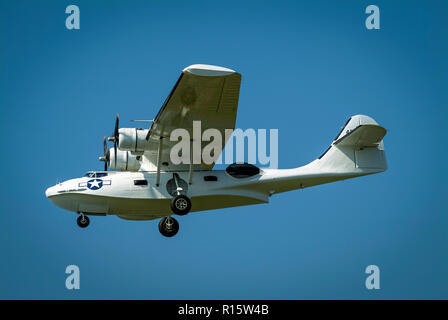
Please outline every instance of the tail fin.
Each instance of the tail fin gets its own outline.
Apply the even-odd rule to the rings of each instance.
[[[327,150],[318,160],[318,166],[331,172],[336,172],[340,173],[347,172],[366,174],[385,171],[387,167],[384,149],[383,138],[386,133],[386,129],[378,125],[376,121],[369,117],[364,115],[357,115],[350,118]]]

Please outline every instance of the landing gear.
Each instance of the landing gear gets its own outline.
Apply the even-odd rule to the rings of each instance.
[[[177,233],[179,229],[179,224],[176,219],[173,218],[168,216],[161,219],[159,223],[159,230],[162,235],[166,237],[171,237],[177,234]]]
[[[173,213],[180,215],[185,215],[190,211],[191,207],[191,201],[185,194],[186,190],[182,187],[181,182],[184,181],[180,179],[177,173],[173,173],[173,179],[175,186],[174,194],[171,195],[176,195],[171,201],[170,206]]]
[[[171,202],[170,207],[171,205],[171,210],[176,214],[181,215],[185,215],[190,211],[191,207],[191,201],[187,196],[183,195],[178,195],[172,199]]]
[[[192,204],[190,199],[185,194],[188,189],[188,185],[185,181],[181,179],[177,173],[173,173],[173,179],[167,182],[167,189],[168,193],[174,197],[170,202],[170,206],[173,213],[179,215],[186,215],[191,209]],[[166,237],[172,237],[177,234],[179,228],[179,224],[177,220],[168,215],[168,216],[161,219],[159,223],[159,230],[162,235]]]
[[[90,221],[88,217],[81,213],[79,217],[77,218],[77,222],[78,226],[82,228],[86,228],[89,225]]]

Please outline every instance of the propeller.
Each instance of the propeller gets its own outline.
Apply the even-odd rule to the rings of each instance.
[[[107,149],[107,144],[106,137],[104,137],[103,144],[103,150],[104,154],[103,156],[99,158],[99,160],[105,162],[104,172],[108,170],[108,164],[110,160],[110,152],[108,148]]]
[[[114,156],[115,165],[116,167],[117,156],[116,158],[117,152],[117,146],[119,142],[119,114],[117,114],[114,131],[112,134],[112,136],[108,138],[108,141],[112,141],[114,144],[114,150],[115,158]]]

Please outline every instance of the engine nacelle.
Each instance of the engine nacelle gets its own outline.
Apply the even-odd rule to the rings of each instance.
[[[137,152],[143,152],[148,142],[147,143],[146,137],[148,133],[149,129],[126,128],[120,128],[119,131],[119,149],[124,151]]]
[[[140,156],[133,155],[128,151],[124,151],[117,149],[117,154],[115,154],[115,150],[112,148],[108,151],[110,152],[109,161],[109,167],[111,170],[130,171],[139,171],[141,164],[139,160]]]

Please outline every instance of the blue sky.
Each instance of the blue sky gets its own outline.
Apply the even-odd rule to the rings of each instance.
[[[361,299],[439,299],[448,297],[448,256],[446,182],[446,160],[447,50],[446,4],[441,1],[103,1],[0,1],[0,131],[2,137],[0,223],[0,298],[55,299]],[[45,189],[58,181],[76,177],[91,169],[101,169],[102,137],[111,133],[115,116],[119,112],[122,126],[133,126],[127,120],[154,118],[183,68],[196,62],[230,67],[243,75],[237,122],[239,128],[279,128],[279,168],[297,167],[313,160],[324,151],[350,115],[368,114],[389,130],[384,140],[389,168],[385,173],[273,196],[270,204],[194,213],[178,219],[181,227],[178,235],[170,240],[159,235],[157,221],[141,222],[125,221],[115,217],[92,217],[90,227],[82,231],[75,223],[75,214],[58,209],[44,197]],[[81,268],[81,290],[71,292],[65,288],[65,268],[72,263]],[[370,291],[364,287],[366,265],[377,264],[381,271],[381,289]],[[381,13],[381,30],[366,30],[364,9],[370,4],[378,5]],[[65,8],[74,3],[81,9],[81,29],[70,31],[65,28]]]

